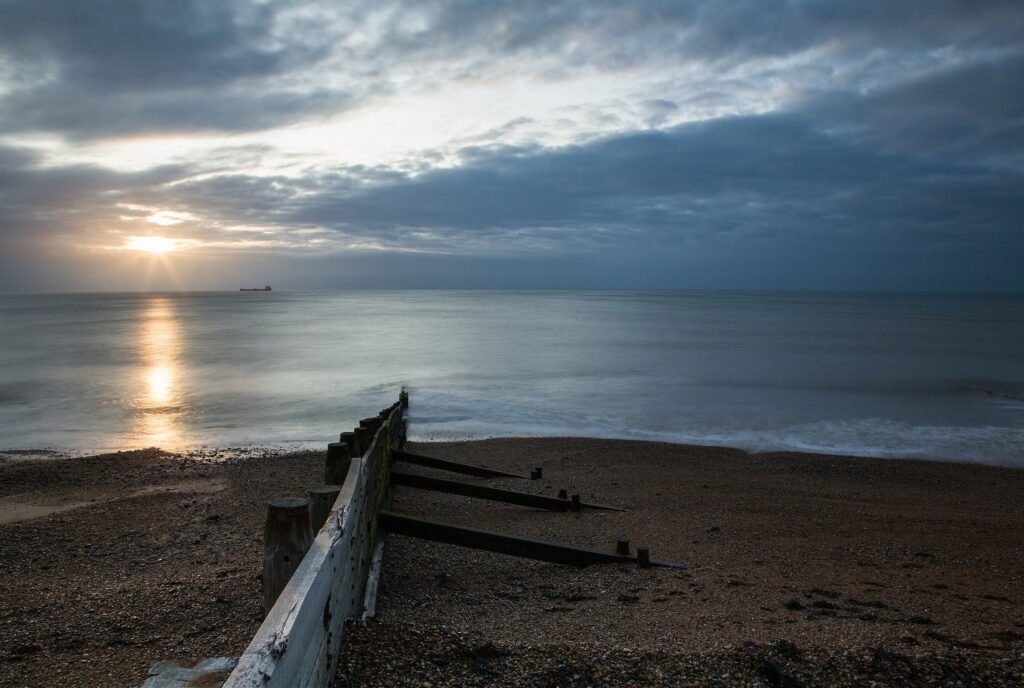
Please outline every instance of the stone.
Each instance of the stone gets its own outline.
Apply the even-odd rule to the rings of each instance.
[[[151,667],[146,680],[139,688],[216,688],[222,685],[237,663],[237,659],[226,657],[217,657],[202,660],[193,667],[183,667],[172,662],[158,662]]]

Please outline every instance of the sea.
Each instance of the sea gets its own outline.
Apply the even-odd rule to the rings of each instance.
[[[733,446],[752,451],[789,450],[899,458],[927,458],[1024,467],[1024,296],[785,292],[411,291],[0,295],[0,450],[43,449],[82,453],[152,447],[176,451],[214,447],[321,447],[409,390],[412,440],[444,440],[512,436],[585,436]]]

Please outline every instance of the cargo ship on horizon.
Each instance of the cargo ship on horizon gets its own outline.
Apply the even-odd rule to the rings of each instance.
[[[262,288],[240,288],[239,292],[240,291],[245,292],[268,292],[272,291],[271,285],[267,285]]]

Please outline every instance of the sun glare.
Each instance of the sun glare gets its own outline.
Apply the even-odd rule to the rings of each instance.
[[[157,254],[162,254],[174,250],[177,246],[176,240],[164,237],[154,236],[131,236],[123,247],[128,250],[133,250]]]

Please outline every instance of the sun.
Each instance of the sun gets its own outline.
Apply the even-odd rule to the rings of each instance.
[[[133,250],[156,254],[164,254],[177,248],[177,241],[171,238],[156,236],[130,236],[122,248],[129,250]]]

